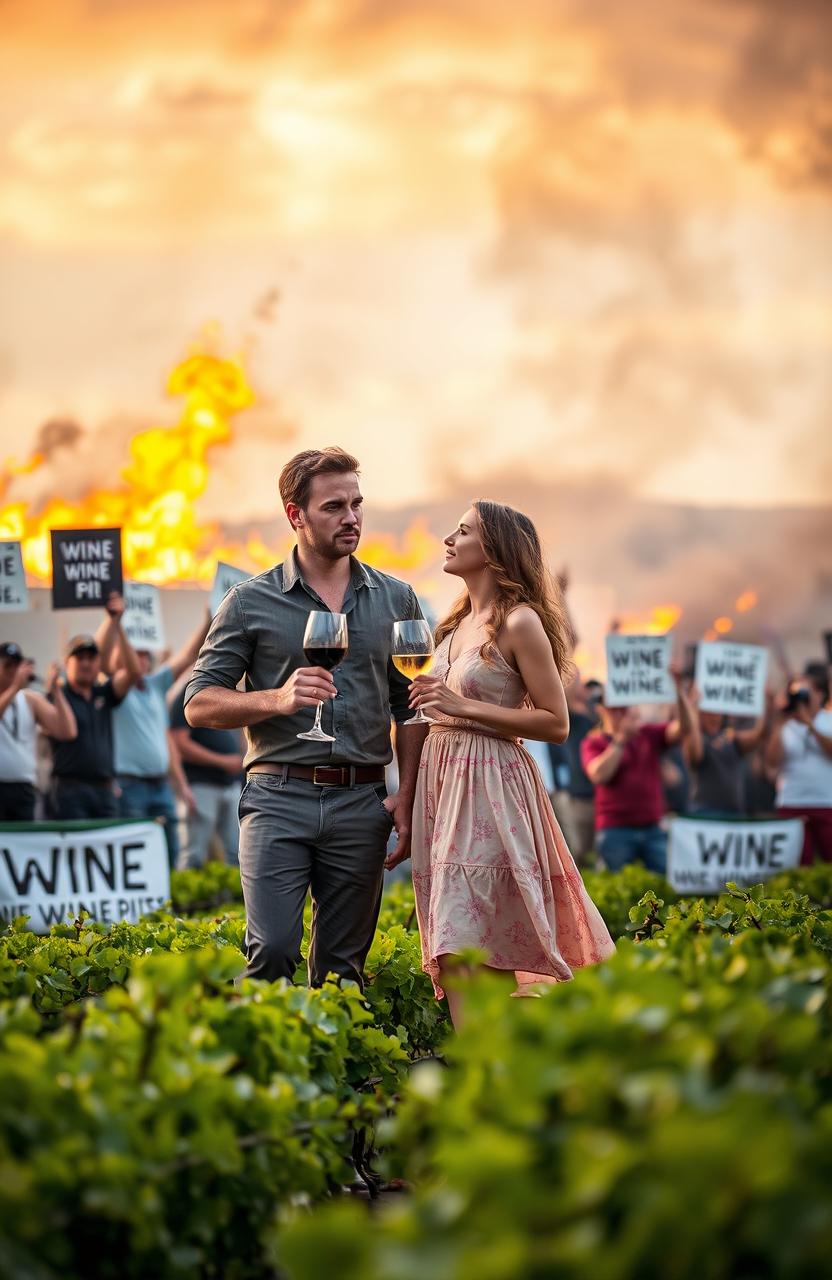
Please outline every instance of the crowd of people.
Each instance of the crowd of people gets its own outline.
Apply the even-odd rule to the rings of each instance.
[[[133,648],[123,628],[124,599],[115,593],[109,597],[104,617],[96,633],[74,635],[65,648],[63,675],[56,662],[50,667],[42,692],[35,690],[34,666],[15,642],[0,643],[0,822],[27,822],[42,820],[89,822],[109,819],[158,820],[164,828],[170,866],[181,868],[202,866],[213,849],[228,861],[236,863],[238,840],[237,805],[242,784],[243,737],[234,731],[190,729],[182,711],[184,686],[209,628],[209,611],[179,652],[159,660],[151,651]]]
[[[605,706],[602,684],[578,679],[566,689],[571,731],[565,744],[535,744],[534,751],[546,774],[555,811],[576,860],[586,866],[595,859],[612,870],[637,860],[655,871],[667,870],[667,818],[673,815],[707,819],[801,818],[804,823],[803,864],[817,857],[832,862],[832,707],[829,672],[825,662],[808,662],[801,674],[786,679],[782,694],[767,689],[764,713],[754,722],[700,710],[692,670],[673,669],[677,704],[648,719],[645,708]]]
[[[185,683],[209,628],[208,613],[180,651],[159,661],[147,650],[134,650],[123,630],[124,599],[113,595],[97,633],[73,636],[65,650],[63,675],[53,662],[39,692],[33,688],[34,667],[15,642],[0,643],[0,821],[134,819],[158,819],[164,826],[171,868],[201,867],[213,851],[236,863],[239,838],[238,805],[243,779],[244,740],[238,729],[191,728],[184,715]],[[649,718],[645,708],[605,706],[603,684],[577,677],[566,689],[570,718],[569,736],[563,744],[528,743],[544,777],[558,820],[577,863],[617,869],[635,860],[660,873],[667,868],[667,818],[672,815],[717,819],[799,817],[805,822],[803,861],[832,860],[832,711],[828,667],[811,661],[778,697],[768,689],[764,714],[752,723],[700,710],[692,670],[674,669],[677,705]]]

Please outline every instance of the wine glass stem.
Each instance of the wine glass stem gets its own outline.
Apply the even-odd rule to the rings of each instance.
[[[324,705],[323,701],[319,701],[317,707],[315,720],[313,728],[313,732],[319,731],[321,728],[321,720],[323,705]]]

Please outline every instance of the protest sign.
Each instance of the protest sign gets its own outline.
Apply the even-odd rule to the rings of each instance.
[[[29,927],[35,933],[47,933],[51,926],[85,911],[94,919],[106,923],[124,920],[137,921],[140,916],[163,906],[170,895],[168,853],[162,824],[143,820],[71,831],[57,822],[31,828],[0,826],[0,921],[7,922],[19,915],[30,916]]]
[[[760,717],[764,708],[765,686],[768,658],[768,652],[764,647],[720,642],[703,642],[698,647],[695,679],[699,700],[699,710],[748,717]]]
[[[224,596],[230,588],[240,582],[247,580],[251,575],[243,570],[224,562],[218,562],[217,568],[211,595],[211,614],[215,615]]]
[[[161,606],[161,594],[158,588],[150,584],[128,581],[124,585],[124,595],[126,606],[123,622],[123,627],[128,639],[135,649],[157,652],[165,648],[164,627]]]
[[[666,703],[676,701],[675,687],[669,672],[672,644],[672,634],[652,636],[638,635],[624,635],[615,633],[606,636],[607,678],[605,692],[605,705],[614,707],[636,705],[642,703]]]
[[[121,530],[116,528],[103,529],[71,529],[51,530],[53,576],[52,599],[53,609],[94,607],[103,608],[111,592],[123,592],[121,552]]]
[[[28,607],[28,592],[26,584],[20,543],[15,541],[0,542],[0,610],[5,612],[26,611]]]
[[[744,821],[674,818],[670,824],[667,879],[678,893],[718,894],[732,881],[741,886],[756,884],[782,871],[796,867],[799,863],[803,841],[803,825],[802,820]]]

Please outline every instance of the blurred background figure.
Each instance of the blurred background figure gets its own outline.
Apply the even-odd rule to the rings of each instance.
[[[766,763],[777,772],[777,812],[779,817],[800,817],[804,822],[803,865],[810,864],[815,857],[832,862],[832,712],[829,708],[829,685],[824,674],[816,673],[791,680],[766,748]]]
[[[572,841],[569,847],[579,865],[588,865],[595,846],[595,810],[594,787],[585,770],[581,756],[581,745],[588,734],[599,725],[598,707],[603,694],[603,687],[598,680],[582,681],[579,676],[566,690],[570,719],[570,730],[566,745],[569,773],[568,790]]]
[[[49,814],[56,819],[79,820],[118,817],[118,801],[116,792],[112,718],[113,711],[141,675],[138,659],[123,630],[122,621],[125,607],[123,597],[113,594],[107,602],[107,618],[101,625],[96,635],[80,634],[71,639],[66,649],[66,680],[63,692],[76,721],[77,735],[69,740],[50,735],[53,757],[52,781]],[[102,676],[102,667],[109,669],[114,651],[120,652],[122,664],[107,677]]]
[[[51,664],[46,684],[47,697],[29,688],[34,672],[33,664],[25,658],[19,646],[13,642],[5,642],[0,645],[0,822],[30,822],[34,820],[37,800],[38,750],[38,730],[57,741],[68,742],[77,737],[77,727],[74,715],[61,689],[58,664]]]
[[[667,835],[661,824],[666,811],[661,772],[662,754],[679,741],[683,724],[687,731],[690,717],[690,705],[683,688],[681,671],[673,670],[677,693],[676,719],[658,724],[643,723],[637,707],[607,707],[602,701],[599,705],[601,726],[590,731],[581,743],[581,758],[588,776],[595,786],[596,848],[606,866],[612,871],[634,861],[641,861],[648,869],[665,874],[667,858]]]
[[[221,845],[226,863],[238,864],[239,830],[238,808],[243,778],[244,741],[241,732],[233,730],[190,728],[184,715],[184,684],[171,707],[171,728],[192,800],[186,811],[178,860],[179,870],[202,866],[208,858],[212,843],[216,839]]]
[[[210,625],[210,614],[207,608],[205,618],[179,652],[154,670],[154,655],[148,650],[137,650],[140,677],[113,712],[114,745],[120,816],[126,819],[161,819],[164,825],[170,867],[176,867],[179,851],[178,827],[174,788],[185,806],[193,805],[193,797],[184,775],[176,748],[171,749],[170,722],[166,696],[175,682],[194,662]]]
[[[765,712],[750,728],[742,729],[733,726],[729,717],[718,713],[699,711],[695,690],[691,702],[691,715],[688,731],[683,733],[682,746],[690,777],[689,811],[691,816],[718,818],[743,816],[747,814],[747,771],[745,757],[757,750],[766,739],[771,727],[774,708],[773,692],[767,691]]]

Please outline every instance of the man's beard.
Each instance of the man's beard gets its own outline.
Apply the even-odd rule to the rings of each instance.
[[[356,531],[355,540],[347,543],[347,539],[343,538],[340,533],[333,538],[329,539],[320,538],[315,531],[311,530],[312,536],[310,540],[313,551],[323,558],[336,561],[349,556],[355,552],[360,541],[360,531]]]

